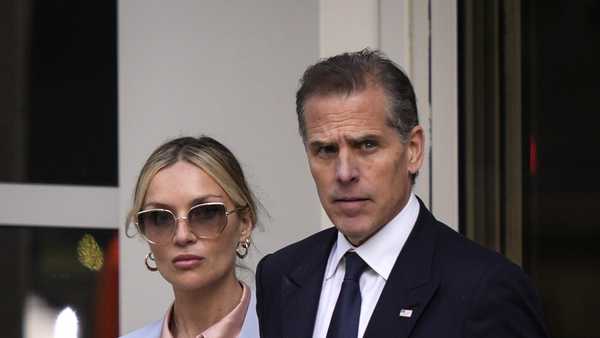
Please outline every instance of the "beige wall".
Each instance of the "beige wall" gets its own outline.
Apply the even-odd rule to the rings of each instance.
[[[250,183],[270,214],[272,219],[265,219],[265,232],[255,236],[258,249],[265,253],[270,252],[319,229],[319,203],[305,160],[295,118],[294,95],[301,72],[318,57],[318,5],[316,1],[271,0],[253,1],[182,1],[165,3],[157,0],[125,0],[119,2],[119,97],[120,101],[119,136],[119,174],[120,180],[119,201],[121,220],[129,207],[135,178],[144,160],[155,147],[170,137],[205,133],[219,139],[232,149],[242,163]],[[120,304],[121,332],[127,332],[162,316],[172,299],[171,290],[158,274],[146,271],[142,261],[148,250],[142,241],[121,236]],[[255,254],[247,264],[253,269],[260,254]]]

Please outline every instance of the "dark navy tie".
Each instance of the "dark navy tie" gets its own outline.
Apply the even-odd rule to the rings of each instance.
[[[359,284],[360,276],[368,265],[354,252],[347,252],[345,255],[345,275],[335,307],[327,334],[326,338],[357,338],[361,305],[362,301]]]

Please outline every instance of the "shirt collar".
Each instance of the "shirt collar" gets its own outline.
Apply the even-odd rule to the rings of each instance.
[[[332,250],[331,255],[330,264],[327,265],[325,273],[325,280],[330,279],[334,275],[338,268],[340,262],[346,252],[355,249],[355,248],[345,237],[342,233],[338,231],[337,235],[337,239]]]
[[[337,241],[332,249],[330,264],[327,267],[325,274],[325,279],[331,278],[337,270],[340,262],[346,252],[352,250],[356,252],[368,265],[372,269],[379,275],[387,281],[395,262],[416,222],[420,210],[420,206],[414,194],[412,192],[406,205],[390,222],[385,225],[376,233],[359,247],[354,247],[346,238],[342,233],[338,231]]]
[[[235,337],[239,336],[249,305],[251,296],[251,292],[249,288],[245,283],[240,281],[243,289],[240,302],[232,311],[219,321],[207,329],[195,338],[216,338]],[[174,338],[169,327],[169,323],[173,314],[173,304],[168,311],[162,327],[161,338]]]

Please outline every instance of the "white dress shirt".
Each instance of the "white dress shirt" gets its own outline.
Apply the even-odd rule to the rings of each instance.
[[[362,275],[359,281],[362,299],[358,333],[359,338],[363,337],[368,323],[397,258],[405,243],[418,217],[420,205],[412,192],[406,205],[393,219],[359,247],[354,247],[339,231],[337,239],[330,253],[325,272],[313,334],[313,338],[326,338],[327,332],[344,277],[345,271],[345,261],[344,254],[348,251],[354,251],[367,263],[368,267]]]

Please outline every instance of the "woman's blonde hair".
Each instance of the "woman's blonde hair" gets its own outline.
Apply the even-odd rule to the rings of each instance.
[[[126,222],[126,234],[130,237],[134,236],[129,233],[129,227],[135,223],[136,213],[142,210],[148,188],[152,179],[159,171],[180,161],[185,161],[198,167],[216,181],[234,203],[236,208],[243,208],[250,216],[253,226],[257,225],[257,200],[247,183],[241,167],[238,161],[228,148],[211,137],[203,136],[198,138],[188,137],[177,138],[163,144],[152,153],[142,168],[137,181],[134,193],[133,207],[128,214]]]

